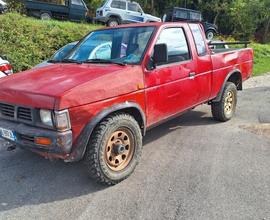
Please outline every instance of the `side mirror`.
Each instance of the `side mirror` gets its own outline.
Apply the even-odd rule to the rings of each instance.
[[[157,65],[164,64],[168,62],[168,54],[167,45],[165,44],[158,44],[154,46],[154,52],[150,59],[149,59],[148,63],[146,67],[148,70],[152,70],[156,68]]]
[[[154,50],[153,59],[155,65],[164,64],[162,63],[167,63],[168,61],[168,53],[167,44],[158,44],[154,46]]]

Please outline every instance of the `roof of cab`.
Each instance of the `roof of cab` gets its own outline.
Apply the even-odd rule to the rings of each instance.
[[[120,28],[137,27],[148,27],[150,26],[155,27],[168,26],[172,26],[178,24],[185,24],[189,22],[150,22],[148,23],[138,23],[126,24],[120,25],[113,27],[108,27],[102,28],[99,30],[108,29],[115,29]]]

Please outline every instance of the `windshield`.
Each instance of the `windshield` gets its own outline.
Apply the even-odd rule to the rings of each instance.
[[[71,53],[66,59],[79,62],[93,62],[102,61],[115,62],[127,64],[137,64],[140,62],[147,47],[147,45],[154,30],[154,27],[134,27],[130,28],[121,28],[104,30],[96,31],[91,33],[77,46],[74,49]]]
[[[66,55],[73,49],[76,44],[76,41],[75,43],[71,43],[66,45],[56,52],[51,58],[51,60],[59,61],[63,60]]]

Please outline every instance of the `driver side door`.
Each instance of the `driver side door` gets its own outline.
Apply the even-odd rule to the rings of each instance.
[[[126,18],[127,17],[128,22],[133,23],[144,22],[144,18],[142,10],[137,3],[132,2],[128,2],[127,14]]]
[[[170,27],[162,30],[156,43],[157,44],[166,44],[168,51],[168,63],[157,64],[155,69],[145,73],[145,84],[146,88],[145,90],[147,103],[148,127],[177,114],[186,110],[193,106],[198,98],[198,91],[196,88],[196,83],[194,79],[196,66],[193,59],[188,40],[187,40],[184,27]]]

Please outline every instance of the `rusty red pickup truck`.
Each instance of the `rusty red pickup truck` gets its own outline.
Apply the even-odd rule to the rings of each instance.
[[[249,48],[237,49],[219,49],[211,50],[208,46],[201,24],[180,22],[178,23],[156,23],[134,24],[101,29],[91,32],[77,44],[67,56],[62,61],[55,61],[50,65],[12,75],[0,80],[0,136],[17,146],[30,150],[47,158],[61,159],[67,162],[79,161],[83,159],[91,177],[101,183],[113,185],[127,178],[134,170],[142,154],[142,139],[147,130],[203,103],[210,105],[214,119],[224,122],[231,119],[235,112],[237,100],[237,90],[242,90],[242,83],[251,76],[253,64],[253,50]]]

